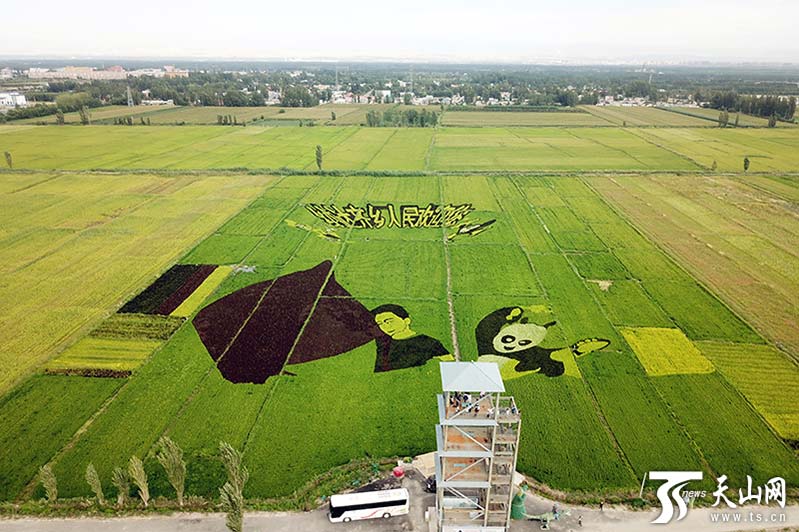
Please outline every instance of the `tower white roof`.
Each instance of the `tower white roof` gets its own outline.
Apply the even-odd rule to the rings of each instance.
[[[505,388],[500,373],[498,365],[492,362],[441,362],[440,368],[442,383],[442,389],[446,392],[476,392],[497,393],[504,392]]]

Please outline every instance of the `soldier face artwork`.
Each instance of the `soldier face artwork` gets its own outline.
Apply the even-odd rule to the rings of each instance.
[[[375,366],[375,372],[380,372],[422,366],[433,358],[447,356],[449,352],[438,340],[429,336],[417,333],[411,329],[411,319],[406,309],[398,305],[386,304],[371,310],[375,322],[384,335],[375,339],[377,344]]]
[[[375,315],[375,321],[381,331],[394,339],[401,339],[413,335],[413,332],[410,328],[410,317],[401,317],[390,311],[386,311]]]

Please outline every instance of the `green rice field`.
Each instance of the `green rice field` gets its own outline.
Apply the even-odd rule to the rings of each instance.
[[[439,357],[410,367],[384,368],[378,339],[355,334],[375,321],[367,311],[389,303],[406,309],[414,331],[438,341],[449,357],[472,361],[487,355],[476,326],[497,310],[518,309],[536,323],[549,325],[538,346],[563,365],[563,374],[509,370],[506,388],[515,397],[524,420],[518,470],[558,490],[610,494],[636,492],[650,470],[703,470],[707,479],[726,474],[735,488],[782,475],[790,488],[799,484],[799,408],[794,395],[799,378],[796,294],[799,239],[799,129],[701,128],[708,121],[655,109],[633,114],[557,113],[607,124],[514,124],[514,113],[488,113],[508,123],[424,128],[365,128],[356,126],[364,105],[336,112],[338,127],[102,126],[0,126],[0,150],[13,153],[14,169],[0,171],[0,440],[0,501],[19,501],[35,495],[37,468],[52,464],[62,498],[91,495],[83,474],[91,462],[111,495],[111,471],[139,455],[155,480],[162,474],[153,449],[161,436],[171,436],[186,453],[188,494],[215,498],[225,473],[214,455],[221,439],[241,450],[251,473],[246,496],[260,498],[289,495],[319,475],[353,459],[416,455],[434,450]],[[229,373],[234,356],[285,346],[266,374],[237,382]],[[216,121],[214,109],[178,108],[153,112],[168,124],[172,112],[189,122]],[[233,332],[218,332],[205,318],[219,308],[241,320]],[[281,112],[279,120],[330,120],[329,107]],[[607,339],[607,348],[577,357],[568,349],[583,339]],[[340,173],[316,173],[315,145],[323,146],[323,168]],[[161,481],[151,484],[153,495],[171,496]],[[445,118],[480,121],[481,112]],[[332,337],[343,342],[333,353],[324,340]],[[742,157],[751,159],[750,174],[743,174]],[[295,329],[277,327],[289,315]],[[548,113],[523,113],[543,122]]]
[[[751,172],[791,171],[799,166],[799,151],[793,149],[799,141],[799,129],[764,130],[697,128],[618,129],[610,127],[596,128],[419,128],[413,129],[338,127],[252,127],[184,126],[180,128],[160,128],[104,126],[51,128],[0,126],[0,149],[12,153],[15,168],[24,169],[261,169],[315,169],[314,149],[317,144],[323,147],[325,169],[342,170],[531,171],[685,171],[710,169],[714,160],[720,171],[742,171],[744,156],[751,160]]]

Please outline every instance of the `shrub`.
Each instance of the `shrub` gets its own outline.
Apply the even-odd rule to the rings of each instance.
[[[117,505],[121,507],[125,505],[129,496],[130,490],[130,478],[127,472],[120,467],[116,467],[112,473],[112,483],[115,487],[117,491]]]
[[[87,467],[85,477],[87,482],[94,493],[98,503],[101,507],[105,505],[105,500],[100,480],[95,467],[90,463]]]
[[[54,503],[57,499],[57,481],[50,465],[49,464],[40,467],[39,472],[39,480],[45,491],[46,499],[48,503]]]
[[[185,487],[186,469],[186,465],[183,459],[183,452],[177,444],[173,440],[163,435],[158,442],[160,449],[156,456],[157,459],[164,469],[171,485],[176,491],[178,505],[183,506],[183,499]]]
[[[137,456],[132,456],[129,463],[129,467],[128,471],[131,478],[139,491],[139,495],[145,507],[147,507],[150,497],[147,475],[144,469],[143,462]]]
[[[246,467],[242,466],[242,456],[240,452],[225,442],[220,442],[220,451],[227,474],[228,480],[219,491],[223,508],[227,513],[226,524],[231,532],[241,532],[243,525],[243,508],[244,504],[243,489],[249,477],[249,473]]]

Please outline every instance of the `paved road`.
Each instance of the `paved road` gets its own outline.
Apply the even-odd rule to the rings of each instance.
[[[799,506],[760,508],[747,506],[742,516],[748,519],[749,511],[762,512],[766,516],[784,513],[787,521],[780,523],[713,523],[709,517],[716,509],[692,509],[684,520],[664,526],[650,524],[659,511],[633,511],[623,508],[608,507],[602,512],[595,508],[560,505],[562,510],[569,510],[572,514],[550,524],[551,531],[632,532],[697,532],[701,531],[726,532],[745,530],[799,530]],[[249,532],[261,531],[280,532],[428,532],[428,525],[423,518],[426,508],[434,504],[434,496],[423,492],[420,483],[408,480],[403,484],[412,494],[411,512],[408,516],[347,523],[330,524],[324,509],[303,513],[272,513],[262,512],[248,513],[245,517],[245,530]],[[108,519],[0,519],[0,532],[226,532],[224,514],[187,513],[169,516],[135,517]],[[552,508],[552,501],[531,494],[526,501],[528,514],[547,512]],[[540,530],[540,522],[518,521],[512,523],[511,532],[531,532]],[[578,524],[578,516],[583,516],[581,528]]]

